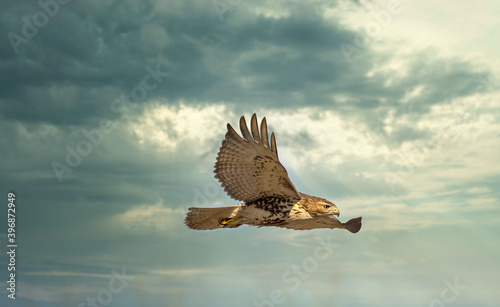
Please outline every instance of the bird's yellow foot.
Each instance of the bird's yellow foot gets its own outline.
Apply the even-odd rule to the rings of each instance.
[[[225,218],[227,219],[223,219],[219,220],[219,228],[224,228],[228,226],[226,225],[233,221],[235,220],[232,218]]]

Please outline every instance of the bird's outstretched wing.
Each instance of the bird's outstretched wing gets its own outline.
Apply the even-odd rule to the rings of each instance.
[[[288,176],[287,171],[279,161],[274,132],[269,143],[266,119],[263,118],[259,132],[256,115],[254,113],[251,120],[251,133],[248,128],[244,116],[240,120],[240,127],[243,138],[239,136],[230,124],[227,125],[227,132],[218,153],[214,171],[215,175],[228,195],[234,199],[250,203],[262,198],[271,197],[282,198],[292,205],[302,199]]]
[[[285,224],[281,225],[277,225],[277,227],[299,230],[308,230],[322,228],[331,228],[329,229],[337,228],[346,229],[353,233],[357,233],[361,227],[361,222],[362,218],[360,217],[352,219],[345,223],[342,223],[337,219],[333,216],[327,215],[329,216],[321,216],[312,218],[302,219],[298,219],[292,220]]]

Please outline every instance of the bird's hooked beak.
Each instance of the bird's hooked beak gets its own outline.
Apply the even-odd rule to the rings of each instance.
[[[340,216],[340,212],[336,206],[335,205],[332,209],[332,214],[337,216],[338,217]]]

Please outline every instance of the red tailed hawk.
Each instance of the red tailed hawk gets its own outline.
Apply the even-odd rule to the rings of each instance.
[[[184,223],[190,228],[198,230],[210,230],[220,228],[235,228],[245,224],[261,227],[266,226],[272,226],[300,230],[306,230],[320,228],[337,228],[346,229],[353,233],[357,233],[361,227],[361,217],[352,219],[345,223],[341,223],[335,216],[339,216],[339,211],[335,204],[325,199],[298,192],[289,178],[286,170],[279,161],[275,137],[273,132],[269,143],[266,119],[261,120],[260,133],[256,116],[254,113],[251,120],[251,130],[249,131],[244,116],[240,120],[240,127],[243,138],[238,135],[231,125],[227,124],[227,132],[218,153],[214,171],[215,175],[228,195],[234,199],[245,203],[233,206],[214,208],[190,208]]]

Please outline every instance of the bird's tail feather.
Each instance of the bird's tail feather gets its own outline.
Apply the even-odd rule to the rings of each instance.
[[[236,211],[242,205],[238,205],[234,206],[211,208],[202,208],[190,207],[185,219],[185,223],[189,228],[197,230],[211,230],[216,229],[220,227],[222,221],[234,218]],[[233,225],[225,227],[233,228],[241,225]]]

